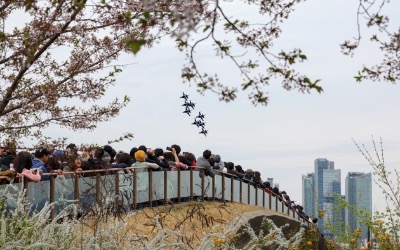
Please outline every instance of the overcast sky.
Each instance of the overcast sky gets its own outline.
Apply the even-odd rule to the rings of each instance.
[[[171,41],[164,41],[150,49],[141,50],[137,56],[129,55],[122,57],[120,63],[134,63],[118,76],[117,84],[109,93],[108,97],[130,95],[132,101],[119,117],[109,122],[100,124],[95,131],[78,133],[52,128],[47,131],[49,136],[68,137],[71,143],[98,143],[102,145],[125,132],[134,132],[134,140],[113,144],[114,148],[128,151],[134,146],[144,145],[153,148],[179,144],[184,151],[189,151],[199,157],[206,148],[220,155],[224,161],[230,161],[261,172],[263,178],[272,177],[279,183],[281,190],[286,190],[293,200],[301,200],[301,175],[314,171],[314,159],[325,158],[335,162],[335,168],[342,170],[342,193],[344,194],[344,179],[349,171],[370,172],[371,168],[352,142],[352,138],[361,143],[371,144],[371,136],[383,138],[386,164],[399,167],[400,155],[400,118],[399,114],[400,100],[400,85],[367,82],[356,83],[353,78],[362,65],[372,65],[380,56],[378,49],[370,45],[367,34],[354,58],[341,55],[339,44],[357,35],[356,16],[356,1],[343,0],[327,1],[310,0],[300,5],[284,26],[282,37],[274,43],[277,49],[301,48],[309,60],[297,68],[315,79],[322,79],[323,93],[302,94],[295,91],[286,92],[277,79],[269,85],[270,101],[268,107],[253,107],[245,94],[240,94],[235,102],[226,104],[218,101],[218,97],[210,93],[200,96],[194,87],[182,83],[180,76],[184,58]],[[233,81],[240,79],[240,75],[235,75],[234,68],[223,65],[212,56],[212,48],[198,52],[201,63],[218,72],[224,80]],[[210,131],[206,137],[198,133],[199,129],[191,124],[195,118],[182,113],[182,92],[188,93],[190,100],[196,104],[195,115],[200,111],[205,114],[206,129]],[[225,2],[236,16],[252,16],[251,10],[236,1]],[[391,3],[393,21],[398,27],[400,18],[394,11],[400,9],[400,3]]]

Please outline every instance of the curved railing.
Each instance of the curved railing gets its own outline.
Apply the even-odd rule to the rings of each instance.
[[[165,169],[161,171],[154,171],[146,167],[130,167],[126,168],[114,168],[73,172],[65,172],[57,177],[56,173],[47,173],[42,175],[51,176],[50,181],[42,181],[38,183],[28,182],[26,178],[21,178],[19,182],[11,185],[0,185],[0,189],[6,189],[14,197],[23,189],[27,190],[24,194],[27,201],[26,210],[31,212],[41,210],[47,203],[54,203],[51,212],[51,219],[69,204],[78,204],[81,210],[88,210],[91,205],[103,203],[111,204],[112,209],[122,209],[126,211],[139,209],[146,205],[151,207],[156,204],[163,204],[173,202],[200,200],[215,200],[236,202],[258,206],[289,216],[299,221],[309,222],[292,207],[271,194],[257,187],[251,182],[241,180],[230,174],[221,172],[217,172],[214,178],[204,175],[204,169],[194,167],[190,170],[183,170],[172,171]],[[7,199],[7,204],[12,210],[16,205],[14,199]],[[64,178],[69,175],[73,178]],[[200,178],[199,172],[203,173]]]

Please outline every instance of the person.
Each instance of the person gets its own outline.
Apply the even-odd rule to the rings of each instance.
[[[210,150],[206,150],[203,152],[203,156],[198,158],[196,162],[196,166],[204,169],[205,176],[209,176],[213,178],[214,178],[215,174],[212,169],[212,167],[209,162],[208,159],[210,159],[211,155],[211,151]],[[199,175],[200,177],[204,176],[201,174],[203,173],[202,169],[200,169]]]
[[[286,191],[281,191],[281,195],[282,199],[286,202],[286,204],[290,205],[291,203],[290,197],[287,195]]]
[[[244,174],[239,173],[236,169],[235,171],[234,163],[232,162],[228,162],[226,163],[227,173],[235,176],[240,179],[242,179],[244,176]]]
[[[90,170],[107,169],[108,167],[109,166],[105,165],[102,159],[102,158],[104,154],[104,149],[100,147],[95,147],[97,148],[92,149],[90,157],[87,161],[83,162],[83,170]],[[85,173],[84,176],[93,176],[96,174],[94,173]],[[104,172],[100,174],[100,175],[104,175]]]
[[[108,161],[108,163],[105,164],[113,163],[115,159],[116,153],[115,149],[113,149],[110,145],[106,145],[102,148],[104,149],[104,153],[103,157],[108,154],[108,158],[109,156],[110,158],[109,162],[108,159],[105,161]]]
[[[6,170],[10,169],[10,165],[13,161],[16,155],[16,153],[14,147],[16,146],[9,144],[11,145],[0,147],[0,165]]]
[[[255,185],[256,186],[262,189],[266,188],[265,187],[263,182],[261,178],[261,173],[259,171],[255,171],[254,174],[253,181]]]
[[[236,171],[244,175],[245,175],[245,171],[243,169],[241,165],[236,165],[235,167]]]
[[[64,171],[69,172],[73,172],[80,173],[82,170],[82,159],[80,155],[76,154],[70,156],[67,162],[67,164],[68,165],[64,166]],[[65,174],[65,178],[73,178],[74,175],[72,174]]]
[[[31,155],[28,151],[22,151],[18,153],[13,162],[13,165],[16,172],[19,177],[24,177],[33,182],[40,182],[41,178],[42,171],[41,168],[32,169],[32,164],[33,166]]]
[[[129,154],[131,158],[131,162],[133,163],[137,161],[136,160],[134,156],[134,155],[138,149],[135,147],[134,147],[130,150]]]
[[[245,174],[243,180],[246,182],[253,182],[254,174],[253,170],[251,169],[247,169],[245,172]]]
[[[150,149],[147,154],[148,157],[152,162],[157,164],[158,165],[163,168],[169,168],[169,165],[167,161],[164,157],[164,153],[163,149],[159,148],[155,148],[157,149]]]
[[[214,168],[220,170],[218,171],[224,172],[226,173],[227,171],[225,167],[224,167],[225,165],[223,161],[221,159],[220,155],[213,155],[214,163]]]
[[[185,155],[180,154],[181,152],[181,147],[179,145],[175,144],[173,144],[172,146],[171,144],[171,149],[174,148],[178,156],[180,162],[190,167],[191,166],[193,166],[192,161],[188,160],[185,156]]]
[[[46,148],[40,148],[35,151],[34,157],[35,157],[32,161],[32,169],[40,169],[41,175],[41,181],[48,180],[52,179],[51,178],[51,176],[45,176],[42,174],[46,173],[50,173],[53,172],[59,174],[63,174],[62,170],[59,169],[53,170],[48,171],[46,164],[48,162],[50,153]]]
[[[271,182],[265,181],[263,184],[265,188],[264,187],[264,191],[270,194],[274,193],[272,191],[272,189],[270,183]]]
[[[110,154],[106,151],[104,151],[104,153],[102,157],[103,165],[105,166],[109,166],[112,161],[112,158]]]
[[[137,172],[143,172],[147,171],[147,168],[152,168],[150,169],[156,170],[160,169],[160,166],[155,163],[146,162],[146,154],[143,150],[139,150],[135,153],[134,157],[135,155],[136,162],[132,164],[132,167],[148,167],[146,168],[139,168],[134,170]]]
[[[173,148],[172,147],[171,152],[164,152],[164,157],[168,164],[170,169],[173,171],[177,171],[178,169],[185,170],[189,168],[190,167],[185,164],[181,163],[175,149]]]
[[[14,150],[14,154],[10,154],[9,150],[8,153],[5,148],[6,147],[0,147],[0,176],[5,177],[0,179],[0,184],[7,184],[12,183],[17,174],[14,169],[12,161],[14,160],[15,156],[15,152]]]
[[[122,153],[117,153],[116,157],[115,158],[116,162],[111,164],[110,165],[111,168],[125,168],[132,165],[131,160],[131,158],[129,154],[124,152]]]
[[[191,167],[192,165],[192,167],[195,166],[196,166],[196,158],[194,154],[190,152],[183,152],[183,154],[186,158],[186,159],[192,163]]]

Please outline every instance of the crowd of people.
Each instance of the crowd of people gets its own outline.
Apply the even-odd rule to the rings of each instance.
[[[58,175],[62,175],[66,178],[71,178],[76,174],[83,176],[89,176],[93,174],[85,170],[136,167],[135,171],[142,172],[150,168],[154,171],[166,169],[174,171],[179,170],[187,170],[197,168],[205,170],[199,172],[200,178],[203,173],[207,176],[213,177],[217,174],[225,173],[229,177],[241,180],[261,189],[282,201],[289,207],[297,211],[300,215],[309,220],[308,216],[304,212],[303,207],[291,200],[288,194],[284,191],[280,191],[277,186],[272,187],[268,181],[263,181],[260,172],[249,169],[244,170],[241,165],[236,165],[232,162],[222,161],[220,155],[214,154],[209,150],[205,150],[200,157],[196,158],[194,154],[190,152],[183,152],[180,146],[175,144],[165,149],[159,148],[152,149],[142,145],[138,147],[133,147],[128,153],[121,150],[115,150],[112,146],[108,145],[101,147],[92,147],[81,150],[74,144],[70,143],[64,150],[52,149],[48,147],[39,147],[33,153],[26,151],[21,151],[17,153],[14,148],[5,146],[0,146],[0,176],[8,177],[0,179],[0,184],[15,182],[22,176],[33,182],[45,181],[50,179],[51,175],[42,175],[45,173],[54,173]]]

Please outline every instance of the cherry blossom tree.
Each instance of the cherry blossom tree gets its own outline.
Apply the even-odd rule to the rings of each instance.
[[[391,0],[359,0],[357,11],[357,34],[353,40],[344,41],[341,45],[342,51],[345,55],[349,55],[353,56],[362,41],[362,31],[364,27],[367,27],[372,33],[369,40],[377,45],[382,52],[382,59],[372,66],[364,65],[359,71],[355,78],[358,83],[364,80],[382,81],[386,82],[395,83],[400,80],[400,26],[397,24],[390,23],[390,16],[385,12],[390,6]]]
[[[129,103],[129,96],[118,98],[106,105],[101,101],[110,86],[115,84],[115,76],[121,71],[122,65],[117,65],[119,56],[123,53],[128,52],[136,54],[142,46],[152,47],[155,41],[167,36],[177,40],[177,48],[188,53],[188,65],[183,65],[182,76],[185,80],[194,82],[201,93],[210,90],[218,94],[223,101],[234,101],[238,89],[249,92],[249,97],[254,104],[268,104],[268,94],[264,86],[269,84],[272,78],[280,78],[284,88],[303,91],[322,90],[317,84],[318,80],[313,82],[307,77],[296,72],[292,67],[296,63],[305,60],[306,56],[298,48],[288,52],[282,51],[276,54],[272,53],[273,42],[281,33],[279,26],[289,15],[301,0],[243,1],[256,7],[259,14],[268,17],[264,23],[254,25],[242,19],[227,17],[219,1],[207,1],[163,0],[159,1],[91,0],[58,0],[30,1],[5,0],[0,3],[0,133],[2,137],[18,138],[26,136],[40,136],[43,129],[54,123],[74,130],[95,128],[97,123],[108,120],[118,115],[120,110]],[[244,78],[231,88],[219,81],[218,75],[208,73],[208,69],[200,69],[196,63],[195,51],[198,45],[208,40],[212,41],[217,54],[232,61]],[[231,46],[243,49],[244,53],[249,50],[255,51],[259,57],[251,60],[242,58],[231,52]],[[231,40],[223,40],[222,36],[216,31],[223,27],[222,34],[229,35]],[[190,39],[192,34],[195,34],[201,38]]]
[[[302,92],[323,91],[316,81],[295,70],[295,65],[308,59],[299,47],[285,52],[274,43],[281,34],[281,25],[303,0],[242,0],[243,7],[254,9],[254,15],[260,15],[264,21],[255,23],[237,16],[229,15],[225,7],[230,3],[219,0],[159,0],[112,0],[26,0],[5,0],[0,3],[0,136],[12,138],[41,135],[43,129],[53,124],[72,129],[94,129],[99,122],[107,121],[118,115],[120,110],[130,102],[129,96],[118,97],[106,104],[102,99],[111,85],[116,85],[116,75],[121,72],[124,65],[119,65],[118,60],[122,53],[138,53],[143,46],[152,47],[160,39],[167,37],[175,39],[179,50],[186,54],[188,61],[182,68],[182,80],[195,84],[199,93],[215,92],[222,101],[233,101],[239,91],[245,91],[253,105],[267,105],[269,100],[268,85],[279,82],[286,90],[297,90]],[[400,76],[399,50],[400,40],[399,30],[389,29],[389,16],[382,14],[385,6],[389,4],[389,0],[360,0],[357,12],[359,27],[363,27],[376,28],[378,33],[372,36],[371,41],[379,43],[384,58],[374,66],[363,67],[355,78],[358,82],[364,79],[381,80],[396,83]],[[211,45],[219,59],[229,61],[243,77],[234,83],[224,83],[216,72],[197,63],[198,47]],[[343,53],[353,55],[361,40],[361,30],[353,42],[345,41],[342,45]]]

